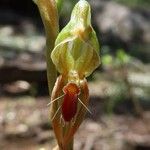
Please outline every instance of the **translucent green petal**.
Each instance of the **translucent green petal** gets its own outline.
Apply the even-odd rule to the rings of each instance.
[[[92,27],[91,24],[91,13],[89,3],[84,0],[80,0],[75,6],[72,12],[72,13],[70,21],[59,34],[57,38],[55,43],[55,47],[52,52],[51,57],[53,62],[60,73],[63,74],[69,73],[69,71],[74,70],[78,73],[80,77],[88,76],[89,75],[98,67],[100,63],[99,52],[99,46],[97,38],[95,32]]]

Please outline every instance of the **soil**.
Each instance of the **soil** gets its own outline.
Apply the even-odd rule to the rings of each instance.
[[[52,149],[56,143],[55,139],[48,116],[49,107],[47,107],[48,97],[36,97],[23,96],[19,97],[0,97],[0,150],[47,150]],[[131,114],[113,114],[110,116],[104,113],[95,113],[98,111],[95,111],[102,102],[99,100],[100,104],[93,98],[91,98],[92,104],[92,115],[87,114],[87,115],[75,136],[75,142],[74,146],[75,150],[137,150],[146,150],[150,149],[150,112],[143,112],[143,116],[142,118],[134,116]],[[96,119],[93,119],[93,116],[96,117]],[[94,107],[94,101],[96,102]]]

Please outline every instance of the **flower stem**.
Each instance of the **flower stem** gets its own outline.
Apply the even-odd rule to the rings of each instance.
[[[53,63],[52,64],[52,60],[51,60],[49,55],[51,51],[50,47],[52,46],[49,46],[48,39],[47,41],[46,44],[47,42],[46,47],[46,56],[47,70],[47,76],[48,84],[49,94],[51,97],[51,93],[55,83],[57,76],[57,72],[55,67]]]
[[[45,30],[46,36],[46,54],[47,70],[47,74],[48,84],[49,92],[50,96],[56,80],[57,76],[57,72],[55,67],[51,60],[50,55],[54,47],[55,41],[59,31],[59,21],[58,12],[55,0],[34,0],[34,1],[37,5],[43,22]]]

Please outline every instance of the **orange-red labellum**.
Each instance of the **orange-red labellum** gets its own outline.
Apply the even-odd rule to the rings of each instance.
[[[80,90],[78,86],[74,83],[68,83],[63,89],[64,95],[65,93],[62,105],[62,115],[65,121],[67,122],[71,121],[71,120],[75,115],[77,111],[77,106],[78,96],[80,92]]]

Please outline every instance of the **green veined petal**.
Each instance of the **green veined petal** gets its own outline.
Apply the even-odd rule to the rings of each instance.
[[[70,72],[68,71],[75,70],[80,76],[81,77],[88,76],[98,67],[100,63],[99,52],[99,46],[95,31],[93,29],[91,25],[91,14],[90,5],[84,0],[80,0],[75,6],[72,12],[71,18],[69,22],[59,34],[57,38],[55,43],[55,47],[52,52],[51,56],[52,60],[55,65],[57,69],[61,74],[66,74]]]

